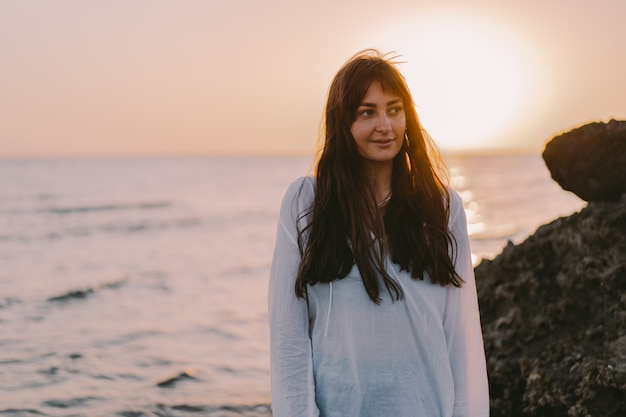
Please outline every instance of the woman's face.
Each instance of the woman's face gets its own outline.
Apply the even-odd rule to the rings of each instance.
[[[370,85],[357,110],[356,118],[352,124],[350,129],[360,153],[364,158],[372,162],[392,162],[402,147],[406,126],[406,120],[403,101],[400,97],[383,91],[382,86],[377,80]]]

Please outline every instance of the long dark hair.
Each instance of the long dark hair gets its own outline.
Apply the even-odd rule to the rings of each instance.
[[[461,286],[462,280],[455,271],[453,262],[456,243],[448,228],[450,196],[436,169],[443,165],[434,145],[420,124],[412,97],[404,78],[395,66],[394,62],[375,50],[365,50],[352,57],[339,71],[330,86],[325,113],[325,132],[323,149],[316,167],[316,187],[314,201],[309,210],[301,215],[308,217],[308,224],[299,232],[298,239],[301,255],[301,260],[295,286],[296,296],[305,297],[307,285],[341,279],[348,275],[354,264],[358,267],[366,291],[375,304],[380,302],[380,283],[381,279],[391,297],[397,300],[403,297],[401,286],[385,271],[386,252],[390,253],[392,261],[411,274],[414,279],[424,279],[425,271],[434,284]],[[393,161],[392,176],[392,196],[383,213],[378,209],[372,188],[365,173],[364,163],[350,130],[358,107],[373,81],[379,81],[383,90],[402,98],[406,119],[406,136],[400,151]]]

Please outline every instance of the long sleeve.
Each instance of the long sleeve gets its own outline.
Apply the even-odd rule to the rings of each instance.
[[[297,223],[300,214],[313,199],[313,188],[311,180],[301,178],[293,183],[287,191],[282,203],[270,276],[268,297],[270,334],[270,366],[272,397],[272,409],[274,417],[318,417],[319,412],[315,402],[315,391],[313,379],[311,340],[309,334],[309,320],[306,300],[297,298],[295,294],[295,282],[300,260],[300,254],[297,242]]]
[[[480,320],[475,280],[467,231],[466,219],[461,200],[458,194],[451,190],[451,205],[450,228],[457,242],[455,265],[457,272],[464,281],[462,288],[448,287],[446,298],[446,308],[444,318],[444,328],[454,382],[455,398],[454,417],[485,417],[489,415],[489,397],[485,355]]]

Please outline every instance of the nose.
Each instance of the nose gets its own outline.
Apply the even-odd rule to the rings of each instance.
[[[382,132],[387,132],[391,130],[391,125],[389,117],[385,114],[380,117],[377,124],[376,129],[377,131]]]

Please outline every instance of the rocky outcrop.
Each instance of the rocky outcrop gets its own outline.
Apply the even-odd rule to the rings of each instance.
[[[555,137],[547,144],[543,153],[543,158],[554,180],[566,190],[571,191],[586,201],[618,201],[622,194],[626,193],[626,121],[612,120],[608,123],[591,123]]]
[[[541,227],[524,242],[518,245],[509,244],[496,259],[484,261],[475,269],[490,383],[492,417],[548,416],[553,417],[626,417],[626,197],[619,202],[595,202],[568,218],[562,218]]]

